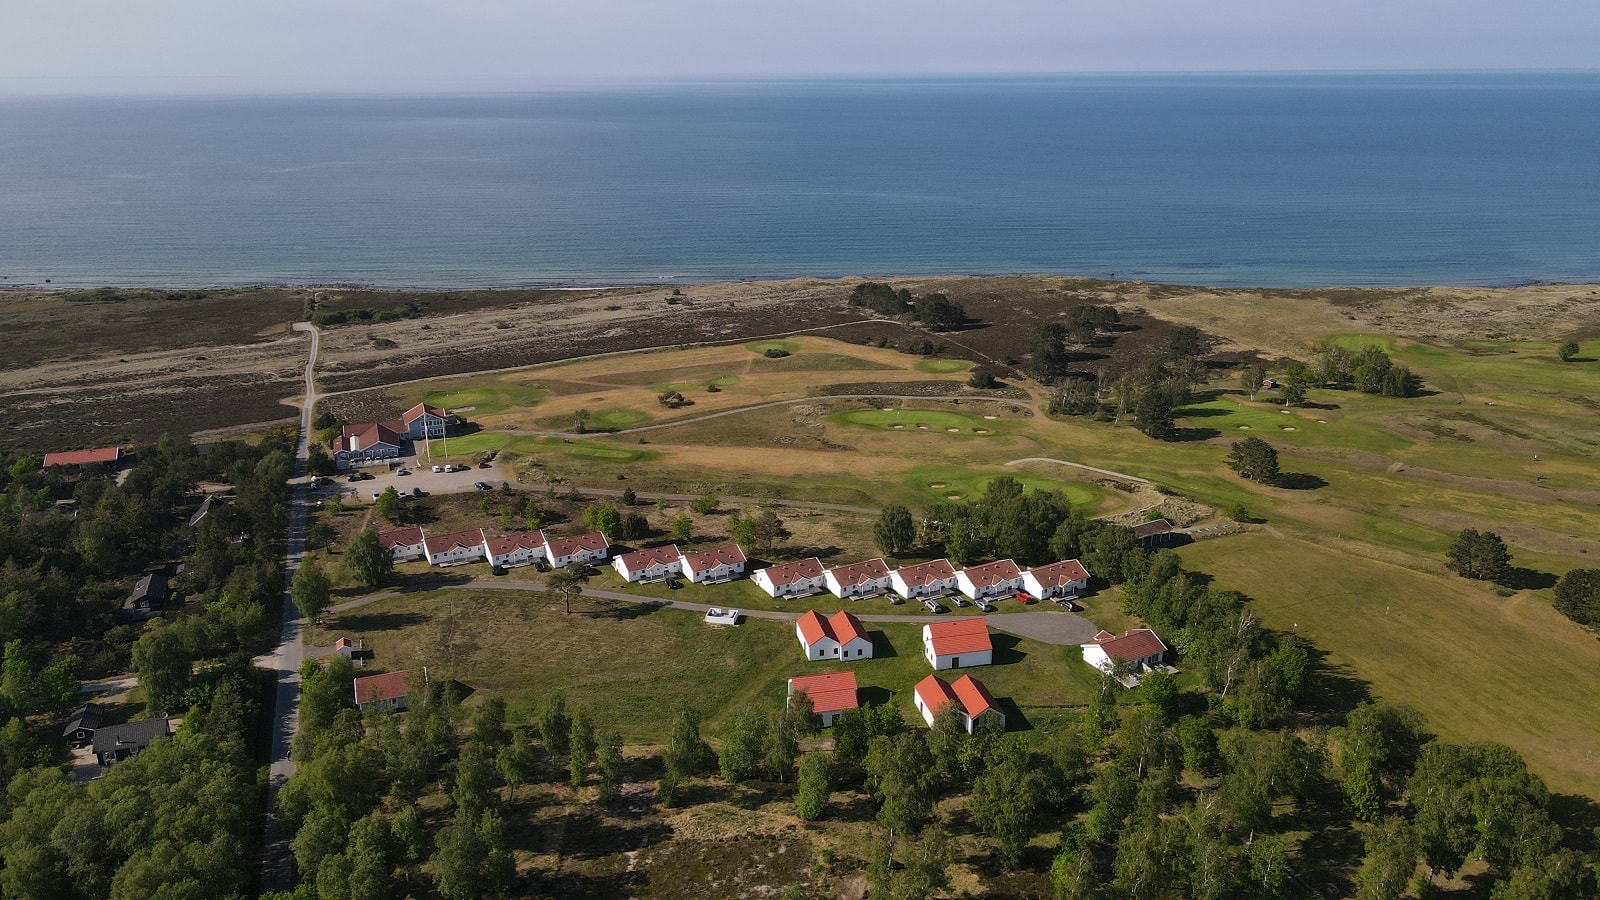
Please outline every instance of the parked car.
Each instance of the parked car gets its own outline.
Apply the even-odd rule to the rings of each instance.
[[[426,492],[425,492],[419,487],[415,487],[412,489],[411,496],[419,498],[425,496]]]
[[[923,605],[930,613],[941,613],[948,610],[935,599],[929,598],[923,601]]]
[[[492,468],[491,462],[487,460],[480,462],[478,468],[483,469],[487,469]]]
[[[1065,597],[1055,598],[1055,602],[1066,610],[1074,612],[1081,611],[1083,607],[1075,602],[1072,598]]]
[[[893,605],[899,605],[904,603],[904,599],[898,595],[892,593],[888,595],[889,601]]]
[[[433,465],[431,469],[432,473],[440,473],[445,471],[444,467],[437,465]]]
[[[478,490],[483,491],[491,490],[491,486],[487,483],[482,481],[478,481],[474,483],[474,487]]]
[[[968,606],[969,602],[965,597],[959,596],[955,596],[951,599],[955,606],[959,608]]]
[[[346,481],[352,483],[359,482],[361,479],[359,473],[352,473],[346,476]]]
[[[363,472],[359,474],[360,480],[374,480],[375,476],[368,472]]]
[[[371,495],[373,500],[377,500],[381,497],[381,492],[377,491],[372,491]]]
[[[507,569],[500,566],[493,566],[491,570],[493,576],[503,576],[507,574]]]
[[[548,564],[542,560],[535,560],[534,565],[537,572],[545,572],[551,570]]]
[[[1036,600],[1032,595],[1025,592],[1020,591],[1015,594],[1017,601],[1025,605],[1035,604]]]
[[[991,603],[984,599],[979,599],[975,601],[976,607],[981,611],[987,613],[996,612],[996,607]]]
[[[681,582],[674,578],[667,578],[665,582],[668,588],[674,590],[681,588]]]
[[[398,476],[407,476],[411,473],[407,469],[401,468],[396,470],[395,474]]]

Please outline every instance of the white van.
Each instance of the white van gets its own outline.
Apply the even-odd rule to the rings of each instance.
[[[445,471],[445,469],[439,465],[432,465],[432,472],[436,473],[440,473]]]

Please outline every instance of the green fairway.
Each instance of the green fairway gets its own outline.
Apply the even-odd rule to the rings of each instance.
[[[1555,790],[1600,795],[1600,734],[1592,714],[1600,689],[1600,643],[1553,611],[1545,600],[1528,593],[1502,599],[1484,584],[1450,576],[1432,576],[1304,541],[1254,534],[1197,543],[1179,551],[1187,565],[1215,576],[1220,587],[1242,591],[1253,598],[1266,626],[1303,635],[1329,654],[1327,664],[1370,683],[1376,696],[1417,707],[1427,715],[1429,728],[1450,741],[1502,741],[1515,747]]]
[[[493,415],[514,407],[525,407],[536,406],[548,396],[548,392],[536,386],[501,382],[495,384],[429,392],[422,396],[422,402],[454,411],[463,411],[467,417]]]
[[[769,350],[781,350],[792,354],[798,351],[800,347],[797,341],[774,339],[751,342],[744,345],[750,351],[757,354],[763,354]]]
[[[946,374],[964,371],[972,367],[972,363],[966,360],[935,358],[922,360],[916,363],[915,368],[920,371],[939,374]]]

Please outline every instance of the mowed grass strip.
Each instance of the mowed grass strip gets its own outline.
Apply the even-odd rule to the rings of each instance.
[[[1001,433],[1008,433],[1016,428],[1015,420],[1000,419],[985,419],[980,416],[945,410],[895,408],[891,409],[865,409],[849,410],[834,414],[833,418],[841,423],[868,427],[885,428],[910,432],[924,431],[955,435],[968,435],[981,437]],[[958,429],[951,433],[950,428]]]
[[[1517,749],[1554,790],[1600,796],[1600,728],[1596,727],[1596,698],[1600,696],[1600,643],[1528,591],[1504,600],[1482,584],[1452,577],[1437,577],[1343,553],[1311,542],[1254,534],[1196,543],[1179,551],[1188,566],[1215,576],[1218,586],[1251,595],[1266,626],[1303,635],[1329,654],[1327,662],[1368,682],[1377,697],[1414,706],[1426,714],[1430,730],[1449,741],[1501,741]]]
[[[875,658],[856,664],[806,662],[801,654],[792,622],[748,618],[732,629],[705,625],[699,613],[586,597],[576,599],[572,615],[564,615],[559,597],[542,593],[493,590],[444,590],[394,597],[330,618],[321,634],[360,637],[384,670],[419,671],[425,664],[433,675],[456,678],[476,691],[505,695],[514,721],[530,721],[546,698],[559,691],[571,706],[586,708],[597,723],[616,728],[628,743],[664,742],[674,709],[689,705],[704,715],[709,735],[715,735],[729,713],[747,703],[781,706],[789,677],[847,669],[856,672],[866,700],[899,704],[909,723],[921,724],[912,702],[913,685],[931,671],[920,655],[920,623],[867,624],[875,644]],[[995,632],[997,664],[970,670],[1012,714],[1016,728],[1034,726],[1085,705],[1097,681],[1075,647],[1055,647]],[[951,680],[963,672],[948,672],[941,675]]]

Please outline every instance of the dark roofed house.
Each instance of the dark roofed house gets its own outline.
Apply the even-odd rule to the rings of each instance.
[[[95,703],[89,703],[74,711],[62,733],[71,747],[84,747],[93,742],[96,731],[101,727],[104,717],[104,708]]]
[[[138,721],[116,726],[102,727],[95,732],[93,739],[93,748],[100,765],[104,767],[136,755],[144,750],[154,740],[167,737],[169,733],[169,721],[167,717],[163,717]]]
[[[141,577],[128,597],[123,601],[122,612],[124,617],[135,621],[147,619],[160,614],[163,610],[170,596],[168,577],[163,571],[154,571],[146,574]]]
[[[198,508],[191,516],[188,522],[190,527],[198,527],[208,514],[215,508],[226,502],[225,498],[215,495],[207,495]]]
[[[1133,526],[1133,537],[1146,547],[1157,548],[1174,546],[1179,542],[1181,535],[1175,531],[1172,524],[1167,519],[1163,518]]]

